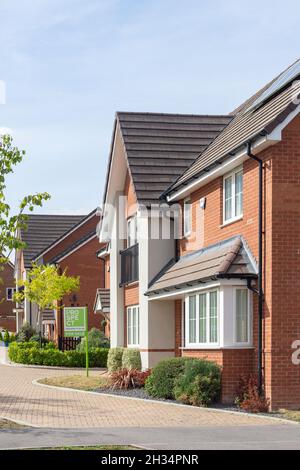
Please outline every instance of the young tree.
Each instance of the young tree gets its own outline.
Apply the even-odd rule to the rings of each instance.
[[[6,201],[5,191],[6,187],[6,179],[8,175],[14,172],[14,167],[22,162],[25,152],[24,150],[20,150],[12,144],[13,140],[11,136],[5,135],[0,140],[0,270],[9,259],[10,255],[14,249],[24,248],[25,244],[20,239],[18,235],[20,229],[26,229],[27,216],[24,213],[25,210],[33,211],[35,206],[42,206],[43,201],[50,199],[50,195],[47,192],[24,196],[20,203],[16,214],[12,214],[11,208]]]
[[[18,281],[18,286],[23,288],[14,294],[14,300],[17,302],[23,302],[25,299],[34,303],[38,306],[37,328],[41,338],[41,313],[48,308],[52,309],[57,308],[57,302],[61,301],[64,296],[78,290],[80,283],[79,277],[75,277],[67,276],[66,271],[60,274],[55,266],[51,265],[39,265],[33,264],[32,268],[29,273],[27,279]]]

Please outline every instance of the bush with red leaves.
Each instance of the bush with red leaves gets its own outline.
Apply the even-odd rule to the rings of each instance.
[[[146,379],[151,374],[151,370],[142,371],[135,369],[129,369],[125,368],[114,372],[110,375],[110,382],[113,389],[120,389],[139,388],[144,387]]]
[[[248,377],[244,376],[240,379],[235,402],[239,407],[245,411],[252,413],[268,412],[269,406],[269,401],[264,395],[260,395],[259,392],[258,381],[256,376],[252,374]]]

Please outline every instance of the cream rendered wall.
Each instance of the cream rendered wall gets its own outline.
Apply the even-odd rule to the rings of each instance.
[[[164,240],[162,239],[151,239],[151,230],[149,217],[145,213],[138,216],[139,267],[139,287],[140,309],[140,345],[143,369],[153,367],[160,360],[167,357],[174,356],[174,352],[158,351],[144,351],[142,350],[161,349],[174,349],[175,345],[175,309],[174,300],[162,301],[150,301],[145,294],[148,288],[150,282],[159,272],[175,255],[175,242],[173,238]]]

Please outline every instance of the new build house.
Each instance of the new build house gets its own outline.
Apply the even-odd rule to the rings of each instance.
[[[222,366],[222,401],[233,401],[239,378],[255,372],[272,408],[300,406],[300,366],[293,360],[296,341],[300,339],[300,291],[299,286],[300,264],[300,110],[298,96],[300,92],[300,64],[299,60],[228,116],[183,115],[146,113],[116,113],[104,197],[104,214],[99,233],[100,243],[109,243],[110,271],[110,324],[112,345],[140,348],[144,368],[152,367],[161,359],[174,356],[189,356],[213,360]]]
[[[9,261],[3,265],[0,271],[0,330],[7,330],[11,332],[16,332],[16,322],[15,303],[13,297],[15,289],[14,272],[14,265]]]
[[[80,276],[80,287],[79,291],[66,296],[62,301],[60,306],[88,306],[89,328],[94,327],[103,329],[102,323],[105,318],[104,312],[98,311],[95,315],[94,308],[94,301],[96,292],[98,288],[104,287],[104,262],[95,255],[100,248],[96,234],[99,217],[99,211],[95,210],[87,215],[28,215],[28,230],[23,230],[20,236],[27,245],[25,249],[16,252],[16,280],[25,278],[33,263],[42,264],[55,264],[61,272],[66,271],[69,276]],[[56,309],[44,311],[42,315],[43,333],[53,340],[63,335],[63,317]],[[18,328],[26,321],[35,326],[37,321],[37,306],[26,300],[22,306],[18,306],[17,312],[17,324]]]

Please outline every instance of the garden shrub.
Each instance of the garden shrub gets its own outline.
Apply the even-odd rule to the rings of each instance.
[[[179,357],[177,358],[166,359],[159,362],[152,370],[151,374],[146,381],[145,386],[146,391],[153,397],[174,399],[174,383],[177,378],[183,373],[184,367],[186,362],[190,360],[189,358]]]
[[[132,369],[141,370],[142,365],[141,362],[141,358],[140,351],[137,349],[125,348],[123,352],[122,359],[122,369]]]
[[[30,340],[32,336],[36,335],[37,333],[35,329],[27,322],[25,322],[19,330],[18,335],[17,333],[16,340],[19,342],[26,342]]]
[[[89,349],[94,348],[92,347],[105,348],[109,348],[110,346],[110,342],[109,340],[102,331],[94,327],[88,332],[88,345]],[[85,351],[86,337],[82,337],[80,344],[76,348],[80,351]]]
[[[174,386],[174,395],[176,400],[189,404],[197,406],[207,406],[213,402],[217,401],[220,397],[221,387],[221,368],[214,362],[203,359],[195,359],[185,363],[183,373],[175,379]]]
[[[117,388],[118,389],[140,388],[144,386],[146,380],[150,373],[150,370],[146,371],[142,371],[135,369],[131,368],[127,369],[128,368],[124,368],[114,372],[110,375],[110,382],[113,389]]]
[[[245,411],[252,413],[268,412],[270,403],[268,399],[262,394],[262,395],[259,394],[258,379],[256,375],[252,374],[248,376],[242,376],[239,382],[237,393],[237,396],[235,401],[236,405]]]
[[[53,366],[78,367],[85,367],[85,362],[86,358],[84,352],[74,350],[70,351],[60,351],[54,347],[52,343],[47,344],[45,348],[40,348],[38,342],[30,342],[22,343],[12,342],[9,347],[9,357],[11,361],[18,363]],[[107,362],[108,348],[91,348],[89,355],[89,363],[90,367],[106,367]]]
[[[8,331],[9,330],[5,330],[3,337],[3,339],[4,343],[8,344],[10,341],[10,335]]]
[[[113,348],[109,349],[107,361],[107,364],[108,372],[111,373],[116,371],[122,369],[122,358],[124,350],[124,348],[116,347],[118,348]]]
[[[41,335],[41,338],[39,334],[34,334],[30,339],[31,342],[34,342],[41,343],[42,345],[46,345],[49,341],[46,337],[42,336]]]

